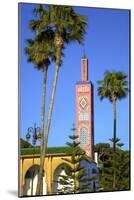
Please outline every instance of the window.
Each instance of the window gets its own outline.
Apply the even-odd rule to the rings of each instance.
[[[82,127],[80,131],[80,142],[83,146],[84,145],[87,143],[87,128],[86,127]]]
[[[89,87],[83,86],[78,88],[78,92],[89,92],[89,90],[90,92]]]
[[[79,116],[79,121],[82,121],[89,120],[89,114],[87,113],[80,113]]]

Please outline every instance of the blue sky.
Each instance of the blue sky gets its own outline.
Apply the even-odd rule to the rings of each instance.
[[[89,8],[80,8],[76,7],[75,10],[81,14],[87,16],[88,20],[88,24],[87,33],[85,37],[85,50],[89,63],[89,78],[92,82],[94,86],[94,133],[95,143],[104,142],[109,142],[109,138],[112,138],[113,132],[113,108],[111,103],[107,100],[100,101],[97,95],[97,80],[103,79],[104,71],[109,70],[122,71],[128,75],[128,81],[129,79],[129,10],[120,10]],[[77,43],[72,43],[67,46],[64,52],[65,56],[63,60],[63,64],[59,72],[58,84],[57,86],[53,111],[48,146],[63,146],[68,139],[68,135],[71,133],[70,130],[72,123],[75,123],[75,83],[80,80],[81,76],[80,77],[81,58],[83,54],[83,47]],[[33,126],[35,121],[39,127],[41,122],[41,111],[42,89],[43,75],[42,71],[35,70],[33,64],[27,62],[27,57],[24,52],[24,48],[26,45],[26,39],[35,35],[29,31],[29,20],[34,18],[32,11],[36,4],[19,4],[19,13],[20,19],[19,23],[20,35],[19,43],[20,69],[20,116],[21,120],[20,127],[20,134],[24,139],[28,127]],[[117,103],[117,136],[123,140],[125,150],[129,148],[129,95],[127,98]],[[49,67],[47,84],[46,113],[48,110],[49,102],[54,74],[54,63]]]

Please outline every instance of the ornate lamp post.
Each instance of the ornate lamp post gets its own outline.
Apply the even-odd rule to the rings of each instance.
[[[34,151],[37,140],[39,140],[41,137],[41,131],[40,127],[36,127],[36,123],[34,123],[34,127],[30,127],[29,126],[28,131],[26,135],[26,139],[28,143],[31,137],[32,140],[31,143],[33,146],[33,160],[32,164],[33,168],[32,173],[32,178],[31,193],[31,197],[33,194],[33,186],[34,172],[34,154],[35,152]]]

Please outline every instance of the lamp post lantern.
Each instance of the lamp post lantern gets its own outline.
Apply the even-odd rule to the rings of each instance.
[[[31,197],[33,194],[33,186],[34,172],[34,155],[35,151],[34,153],[34,148],[38,139],[39,141],[41,137],[41,128],[40,127],[36,127],[36,123],[34,123],[34,127],[30,127],[29,126],[28,131],[26,135],[26,139],[28,143],[29,142],[31,138],[31,142],[30,142],[33,146],[33,158],[32,167],[33,165],[32,173],[32,177],[31,192]]]

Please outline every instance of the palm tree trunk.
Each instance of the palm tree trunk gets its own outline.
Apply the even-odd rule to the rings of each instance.
[[[52,111],[53,109],[54,99],[56,88],[58,77],[59,68],[60,58],[61,54],[60,53],[61,50],[59,49],[57,53],[58,54],[56,62],[55,72],[54,75],[54,79],[53,84],[51,97],[50,102],[48,114],[46,125],[45,134],[44,143],[42,157],[42,163],[41,163],[44,167],[44,164],[46,153],[48,138],[49,132],[51,121]],[[35,194],[42,195],[42,190],[38,190],[38,193]]]
[[[114,158],[113,156],[114,161],[113,159],[113,166],[114,168],[113,171],[114,169],[113,174],[113,188],[115,191],[116,182],[115,184],[116,180],[116,162],[115,158],[116,148],[116,100],[114,97],[113,102],[114,116],[114,127],[113,142],[113,154]]]
[[[33,191],[34,183],[33,185],[34,181],[34,169],[35,171],[34,166],[34,145],[33,147],[33,160],[32,165],[33,167],[32,176],[31,189],[31,196],[33,196]]]
[[[43,87],[42,102],[42,107],[41,122],[41,137],[40,152],[40,166],[37,185],[36,191],[36,195],[37,195],[41,194],[39,193],[43,191],[43,173],[44,163],[43,159],[44,159],[43,153],[44,145],[44,127],[45,111],[45,102],[46,92],[46,88],[47,72],[47,67],[48,66],[44,65],[44,74]]]
[[[113,144],[113,149],[115,152],[116,148],[116,100],[114,98],[113,102],[114,116],[114,128],[113,141],[114,139]]]

